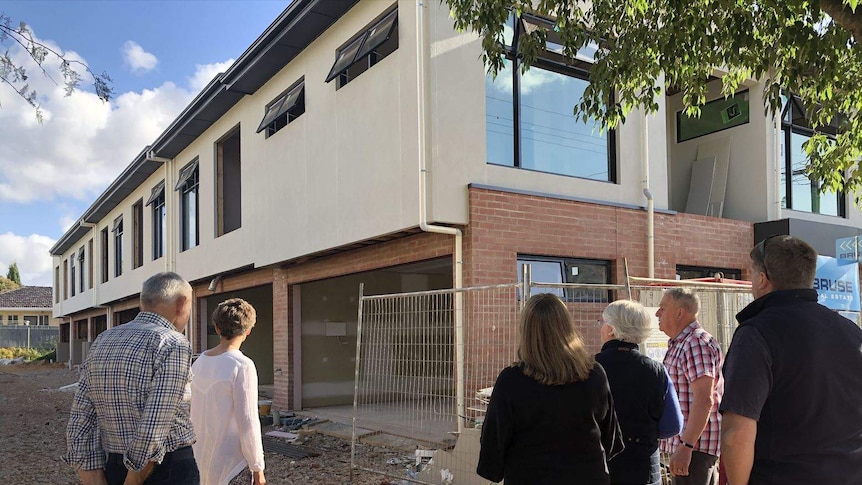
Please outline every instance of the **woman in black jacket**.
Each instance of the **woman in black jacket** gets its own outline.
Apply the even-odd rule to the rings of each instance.
[[[610,483],[606,461],[621,451],[623,447],[607,379],[604,370],[587,351],[565,304],[556,295],[540,294],[529,299],[521,316],[518,361],[502,371],[497,379],[482,427],[481,446],[477,474],[497,483],[504,478],[506,485],[578,484],[603,485]]]
[[[657,485],[661,483],[658,444],[658,439],[674,436],[681,431],[683,422],[676,392],[663,365],[639,352],[639,345],[649,336],[651,325],[651,316],[640,303],[628,300],[618,300],[607,306],[599,322],[602,350],[595,358],[606,371],[614,400],[615,408],[625,442],[625,450],[608,462],[612,485]]]

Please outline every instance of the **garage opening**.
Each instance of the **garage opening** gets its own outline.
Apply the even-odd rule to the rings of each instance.
[[[301,336],[296,365],[300,391],[296,397],[295,405],[301,408],[352,405],[353,399],[358,312],[359,285],[364,283],[364,294],[370,295],[434,290],[452,288],[453,282],[453,265],[451,257],[444,257],[302,284],[294,287],[295,303],[295,333]]]

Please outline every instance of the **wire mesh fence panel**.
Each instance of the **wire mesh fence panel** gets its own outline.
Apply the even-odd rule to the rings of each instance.
[[[526,297],[539,293],[554,293],[563,299],[591,352],[598,352],[601,346],[598,321],[609,302],[630,296],[648,307],[657,307],[666,288],[676,286],[671,282],[652,283],[641,279],[638,286],[531,282],[528,273],[523,280],[527,283],[387,295],[360,296],[351,467],[419,484],[487,484],[475,472],[480,444],[481,427],[496,379],[501,370],[515,362],[519,340],[519,314]],[[726,353],[735,328],[735,315],[752,300],[747,287],[703,287],[694,287],[701,300],[699,322],[717,338]],[[410,464],[370,463],[357,456],[357,443],[394,443],[381,436],[399,437],[400,450],[411,455]],[[653,340],[666,347],[667,340],[655,323]],[[663,353],[649,354],[660,360]]]

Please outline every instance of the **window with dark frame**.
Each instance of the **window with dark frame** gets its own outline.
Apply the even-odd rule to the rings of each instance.
[[[60,343],[69,343],[70,337],[70,323],[60,323]]]
[[[396,9],[384,15],[380,20],[374,23],[357,37],[336,52],[336,59],[330,71],[325,80],[327,83],[337,78],[336,89],[339,89],[398,49],[398,10]]]
[[[782,159],[781,172],[781,180],[784,186],[784,195],[782,199],[782,208],[806,212],[842,217],[846,217],[846,195],[842,192],[831,192],[821,193],[821,182],[815,178],[810,178],[806,172],[808,157],[803,146],[815,133],[808,121],[802,101],[797,96],[785,96],[785,101],[782,111],[781,155]],[[836,126],[829,126],[818,129],[832,140],[838,133]]]
[[[133,204],[132,211],[133,221],[132,250],[132,269],[135,269],[143,265],[143,209],[144,205],[142,199]]]
[[[69,288],[68,279],[68,258],[63,261],[63,300],[68,299],[68,286]]]
[[[676,265],[676,273],[679,279],[710,278],[717,277],[717,275],[721,275],[721,277],[726,279],[741,280],[742,278],[742,271],[737,269],[684,265]]]
[[[750,119],[749,91],[746,89],[726,98],[722,97],[708,102],[701,107],[701,113],[699,117],[688,117],[683,109],[676,113],[677,122],[677,142],[679,143],[749,123]]]
[[[504,37],[507,51],[505,65],[496,78],[486,75],[486,115],[487,163],[504,166],[608,182],[616,182],[616,130],[602,130],[599,122],[595,120],[584,121],[574,116],[572,110],[580,101],[589,84],[589,76],[598,48],[596,44],[587,44],[579,50],[575,59],[571,61],[564,56],[563,42],[553,22],[524,13],[519,20],[512,16],[507,24]],[[546,33],[546,48],[527,72],[521,72],[521,62],[516,51],[517,37],[523,32],[532,32],[542,28]]]
[[[70,267],[70,278],[69,283],[72,297],[76,296],[76,264],[75,262],[76,258],[76,254],[74,253],[69,257]]]
[[[79,264],[78,265],[79,273],[78,282],[79,286],[79,290],[82,294],[85,290],[85,273],[84,269],[85,255],[85,246],[80,246],[79,250],[77,255]]]
[[[163,180],[153,188],[145,206],[152,206],[152,260],[156,260],[160,258],[164,255],[166,244],[166,234],[165,230],[166,222],[165,189],[165,181]]]
[[[242,179],[241,156],[240,127],[236,126],[230,132],[217,142],[215,147],[216,157],[215,163],[216,227],[216,238],[241,228],[242,223]]]
[[[611,262],[606,260],[524,255],[519,255],[517,261],[518,282],[522,282],[521,266],[528,263],[531,267],[531,281],[539,283],[571,283],[594,284],[611,284]],[[599,290],[584,288],[540,288],[535,291],[555,294],[565,301],[570,302],[578,302],[605,303],[610,301],[612,297],[609,290]]]
[[[114,220],[112,231],[114,236],[114,274],[116,278],[122,275],[122,264],[123,260],[122,239],[124,229],[123,226],[123,217],[121,216]]]
[[[60,267],[59,265],[55,267],[54,278],[54,299],[55,303],[59,303],[60,299]]]
[[[266,130],[266,138],[270,137],[300,116],[305,113],[305,100],[304,79],[301,79],[278,97],[268,105],[267,104],[265,115],[257,129],[256,133]]]
[[[92,237],[88,242],[88,285],[89,289],[92,289],[94,285],[94,241]]]
[[[100,244],[101,259],[101,282],[106,283],[109,279],[109,271],[108,267],[109,259],[108,251],[109,243],[109,231],[107,227],[101,230]]]
[[[180,192],[181,252],[199,245],[199,174],[198,159],[195,159],[182,169],[176,185],[175,190]]]

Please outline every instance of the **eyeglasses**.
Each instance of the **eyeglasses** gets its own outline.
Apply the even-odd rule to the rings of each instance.
[[[763,272],[768,280],[769,276],[768,271],[766,264],[766,245],[769,240],[779,235],[772,235],[762,240],[756,247],[760,256],[760,263],[763,269]]]

